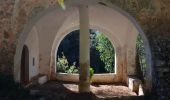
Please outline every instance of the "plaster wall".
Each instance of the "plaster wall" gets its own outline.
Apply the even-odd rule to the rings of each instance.
[[[29,51],[29,80],[30,80],[35,76],[39,74],[39,50],[38,35],[36,30],[33,26],[32,32],[31,30],[27,37],[27,39],[26,39],[24,44],[28,47]],[[33,60],[34,58],[34,62]]]
[[[60,28],[68,15],[64,14],[67,12],[64,12],[60,9],[56,9],[56,11],[53,11],[46,16],[42,17],[42,19],[38,21],[35,25],[36,28],[38,32],[39,37],[40,49],[40,73],[43,74],[47,74],[49,73],[50,61],[51,57],[50,59],[51,53],[52,45],[56,36],[57,33]],[[71,15],[71,12],[70,13]]]
[[[90,28],[93,28],[103,32],[109,39],[112,43],[116,49],[116,53],[117,61],[116,59],[117,65],[116,63],[117,70],[117,74],[119,74],[119,77],[125,77],[126,75],[126,70],[128,66],[129,70],[129,74],[133,74],[135,70],[134,66],[135,62],[135,52],[136,38],[137,34],[138,34],[133,25],[127,18],[120,13],[115,10],[112,9],[101,5],[94,5],[89,7]],[[79,17],[78,8],[76,7],[72,7],[70,8],[66,8],[69,10],[63,11],[60,9],[55,9],[41,18],[36,24],[35,27],[38,32],[39,36],[40,50],[40,73],[45,74],[49,74],[49,71],[51,66],[55,67],[55,56],[57,51],[57,47],[58,47],[62,39],[70,32],[76,29],[79,29]],[[121,75],[124,75],[120,73],[125,72],[124,76]],[[125,58],[129,56],[128,60]],[[131,38],[127,38],[127,37],[127,36]],[[54,70],[56,69],[51,69]]]

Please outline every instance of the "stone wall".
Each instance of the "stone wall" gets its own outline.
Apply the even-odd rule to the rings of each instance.
[[[13,33],[12,34],[11,24],[11,20],[13,13],[12,15],[13,10],[14,0],[0,0],[0,73],[10,74],[14,73],[12,72],[13,64],[13,59],[15,51],[15,45],[14,40],[15,42],[15,37]]]
[[[166,16],[165,17],[162,13],[162,16],[158,17],[157,21],[158,22],[154,23],[153,30],[150,30],[151,35],[150,37],[150,41],[152,49],[152,53],[154,56],[154,60],[155,82],[156,92],[159,97],[164,100],[169,100],[170,98],[170,85],[169,87],[170,81],[170,54],[169,56],[170,50],[170,28],[168,24],[169,22],[170,24],[170,17]]]
[[[170,19],[170,1],[168,0],[121,0],[123,1],[115,0],[111,0],[112,2],[131,14],[133,16],[134,16],[143,29],[150,43],[153,59],[152,57],[153,63],[153,88],[157,90],[155,92],[154,90],[154,95],[156,94],[159,98],[157,99],[162,100],[169,100],[170,98],[170,85],[169,87],[170,81],[170,35],[170,25],[169,27]]]
[[[153,63],[154,61],[153,68],[154,66],[153,75],[154,81],[153,88],[157,88],[155,92],[158,97],[160,97],[159,100],[169,100],[170,98],[170,85],[169,87],[170,81],[170,54],[169,56],[170,50],[170,25],[169,27],[170,19],[170,1],[162,0],[163,1],[159,1],[159,3],[154,5],[156,9],[148,11],[147,9],[141,13],[138,20],[145,31],[146,35],[147,35],[150,42],[153,58]]]

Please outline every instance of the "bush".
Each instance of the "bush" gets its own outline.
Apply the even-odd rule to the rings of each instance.
[[[66,72],[66,68],[67,70],[69,66],[68,67],[68,62],[65,56],[64,55],[63,51],[62,53],[62,57],[60,57],[62,58],[58,57],[57,62],[57,71],[65,73]]]
[[[77,70],[75,64],[76,66],[76,62],[74,62],[72,66],[71,65],[67,71],[66,69],[66,73],[72,74],[73,73],[78,73],[78,68]]]
[[[78,70],[75,65],[76,65],[76,62],[74,62],[70,67],[68,61],[64,55],[64,53],[62,53],[62,58],[59,58],[58,56],[57,66],[57,70],[58,72],[69,73],[69,74],[72,73],[78,73]]]
[[[92,78],[92,77],[94,74],[94,70],[91,66],[89,69],[90,77],[90,82]]]

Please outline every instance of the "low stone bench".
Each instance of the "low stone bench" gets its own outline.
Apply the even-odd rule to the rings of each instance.
[[[128,79],[128,86],[132,91],[137,93],[138,94],[140,92],[138,91],[142,89],[142,86],[139,86],[142,84],[141,80],[135,77],[129,76]],[[141,91],[140,93],[142,94]]]
[[[138,96],[144,96],[144,90],[142,84],[140,84],[139,87]]]

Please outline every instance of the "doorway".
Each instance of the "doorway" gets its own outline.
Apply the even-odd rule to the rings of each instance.
[[[22,51],[21,60],[21,70],[20,74],[21,80],[21,84],[25,85],[29,83],[29,51],[27,46],[25,44]]]

